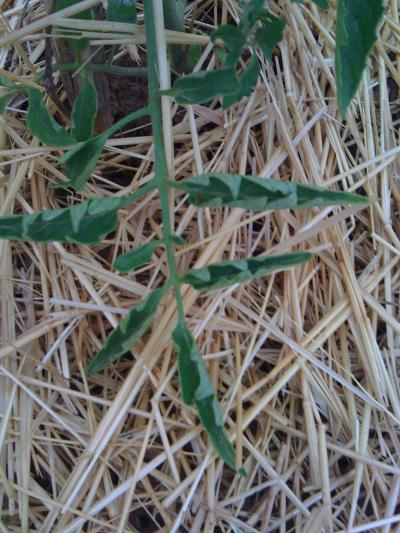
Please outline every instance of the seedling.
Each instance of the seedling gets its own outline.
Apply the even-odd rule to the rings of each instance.
[[[151,325],[156,312],[167,291],[174,291],[178,318],[172,337],[177,356],[183,402],[194,407],[218,454],[231,468],[235,468],[235,453],[225,429],[216,393],[192,334],[187,328],[181,292],[182,285],[187,284],[200,292],[219,289],[302,264],[313,257],[307,252],[247,258],[213,264],[201,269],[189,269],[185,274],[178,273],[175,254],[175,247],[185,243],[172,232],[167,191],[172,187],[188,194],[188,201],[195,206],[214,208],[228,206],[257,211],[300,208],[344,204],[366,204],[366,199],[361,196],[283,181],[221,173],[211,173],[178,181],[169,181],[162,132],[161,95],[169,96],[182,105],[208,102],[216,98],[222,98],[223,107],[228,108],[252,93],[260,70],[260,53],[269,61],[283,35],[286,22],[266,9],[264,0],[242,1],[242,13],[239,25],[223,25],[210,35],[220,65],[214,70],[197,72],[178,78],[170,89],[161,93],[158,78],[159,56],[155,19],[154,2],[145,0],[143,4],[146,29],[149,100],[147,106],[127,116],[99,135],[93,137],[93,126],[96,113],[96,90],[90,79],[90,65],[83,73],[80,91],[73,105],[70,129],[59,125],[48,111],[40,88],[24,87],[0,76],[0,83],[9,90],[0,99],[1,112],[17,92],[26,92],[29,104],[26,126],[44,144],[66,148],[59,162],[65,166],[69,181],[60,186],[83,189],[95,169],[107,138],[126,125],[144,116],[150,116],[153,130],[155,161],[155,176],[148,184],[129,196],[122,197],[91,199],[69,208],[38,212],[31,215],[14,215],[0,218],[0,237],[6,239],[91,244],[98,243],[116,228],[118,210],[138,200],[150,191],[158,190],[162,207],[163,237],[116,258],[114,267],[121,272],[128,272],[144,265],[158,247],[165,247],[168,274],[163,285],[150,292],[119,324],[86,368],[87,376],[99,372],[133,347]],[[337,0],[337,38],[336,65],[339,108],[343,117],[357,88],[383,12],[383,5],[377,0]],[[136,21],[136,1],[109,0],[108,19]],[[183,29],[183,2],[165,2],[165,13],[170,28]],[[239,75],[237,65],[244,51],[253,54],[247,68]],[[169,49],[175,66],[179,64],[178,53],[186,53],[180,46]],[[74,45],[78,53],[88,44],[83,40]],[[314,1],[322,9],[330,8],[325,0]],[[58,65],[60,70],[69,66]]]

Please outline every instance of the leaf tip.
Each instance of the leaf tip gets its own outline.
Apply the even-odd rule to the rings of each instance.
[[[101,368],[97,368],[96,359],[96,357],[85,367],[84,372],[87,377],[89,377],[97,373],[101,370]]]

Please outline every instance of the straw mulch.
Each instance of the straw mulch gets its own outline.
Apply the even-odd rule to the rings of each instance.
[[[234,440],[238,464],[246,469],[247,477],[239,477],[216,457],[192,409],[182,404],[170,334],[176,318],[173,298],[165,300],[152,328],[130,353],[101,374],[86,378],[83,370],[126,311],[164,278],[166,271],[164,252],[155,254],[151,263],[134,274],[118,274],[111,266],[117,254],[161,236],[160,200],[156,193],[121,211],[118,230],[98,247],[1,241],[0,461],[1,531],[79,532],[222,531],[268,532],[399,531],[400,388],[397,375],[400,352],[399,297],[399,267],[400,251],[398,138],[400,26],[396,0],[389,0],[386,16],[357,96],[344,123],[338,119],[334,75],[334,17],[310,4],[273,3],[274,12],[285,16],[289,25],[272,64],[264,63],[255,94],[224,113],[218,100],[212,106],[172,107],[173,127],[165,123],[165,138],[174,148],[174,179],[212,170],[246,173],[368,194],[370,206],[253,213],[237,209],[194,209],[180,193],[173,198],[175,231],[188,242],[179,252],[179,269],[252,254],[312,250],[316,258],[300,268],[201,296],[189,289],[184,294],[187,317],[218,391],[227,429]],[[145,123],[110,139],[84,193],[51,189],[53,183],[67,180],[57,163],[63,151],[42,146],[25,128],[25,97],[21,94],[13,99],[1,124],[0,181],[1,215],[68,206],[85,198],[127,194],[150,180],[153,170],[152,132]],[[46,17],[42,1],[2,1],[0,66],[13,78],[26,81],[44,67],[44,34],[48,23],[61,20]],[[234,0],[187,2],[187,25],[204,32],[238,15]],[[131,63],[137,59],[144,38],[121,27],[112,34],[119,56]],[[93,45],[110,42],[103,30],[89,36]],[[215,62],[209,45],[201,60],[211,69]],[[56,76],[61,101],[65,95]]]

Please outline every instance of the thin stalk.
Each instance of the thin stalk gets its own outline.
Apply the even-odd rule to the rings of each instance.
[[[170,219],[170,212],[168,200],[168,188],[167,181],[168,177],[167,166],[162,127],[161,110],[161,101],[159,81],[157,66],[157,46],[155,17],[153,0],[144,0],[144,9],[146,24],[146,36],[147,46],[148,68],[149,106],[152,125],[154,143],[155,163],[155,180],[159,189],[161,202],[163,227],[170,282],[175,290],[179,321],[184,321],[184,310],[180,290],[180,283],[178,275],[175,257],[174,244],[172,240],[173,234]]]
[[[133,77],[147,77],[147,67],[124,67],[116,65],[96,64],[89,65],[89,70],[97,72],[102,72],[114,75],[121,75]]]
[[[106,131],[99,135],[99,137],[104,136],[108,137],[115,133],[120,129],[131,122],[137,119],[147,115],[151,115],[151,110],[149,105],[145,107],[140,109],[124,117],[118,121],[109,128]]]
[[[149,192],[150,192],[157,188],[157,184],[155,182],[153,178],[152,180],[147,183],[134,192],[130,194],[129,193],[128,199],[129,197],[129,202],[134,202]]]
[[[182,32],[185,30],[184,23],[184,18],[185,0],[163,0],[163,8],[165,23],[165,27],[170,30]],[[169,45],[171,53],[172,65],[173,69],[179,72],[183,70],[184,56],[184,46],[180,45]]]
[[[124,67],[115,65],[101,64],[88,64],[87,69],[96,72],[102,72],[115,75],[124,75],[134,77],[147,77],[147,67]],[[76,70],[81,66],[77,63],[72,63],[70,64],[53,64],[53,71],[65,71]]]

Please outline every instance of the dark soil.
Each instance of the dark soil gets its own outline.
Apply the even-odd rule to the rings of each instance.
[[[148,96],[147,79],[143,78],[114,75],[109,75],[110,97],[110,104],[114,122],[135,111],[143,107],[147,104]],[[138,65],[133,63],[127,55],[114,64],[118,66],[129,67],[136,67],[145,65],[145,62]],[[148,121],[145,116],[143,123]]]

